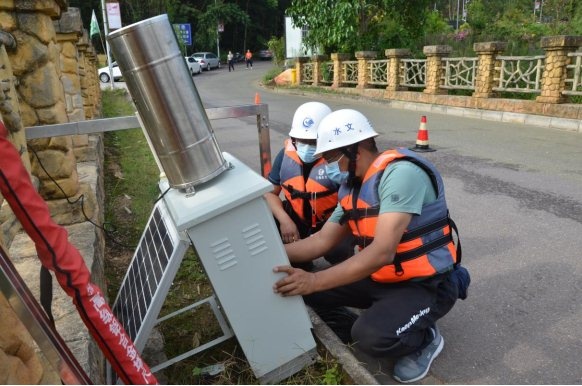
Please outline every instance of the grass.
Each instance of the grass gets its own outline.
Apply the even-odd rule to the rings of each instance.
[[[158,185],[159,172],[141,128],[105,133],[105,214],[109,236],[106,240],[106,258],[105,266],[109,298],[114,300],[131,258],[159,193]],[[236,341],[232,338],[224,342],[174,364],[156,374],[161,382],[168,384],[259,384]],[[164,350],[167,357],[172,358],[205,343],[222,334],[210,307],[199,307],[194,310],[185,312],[157,326],[165,340]],[[192,247],[186,255],[174,280],[162,309],[160,317],[212,295],[211,286]],[[281,383],[286,384],[353,384],[339,363],[319,346],[320,356],[316,362]],[[102,104],[104,117],[131,116],[135,111],[124,90],[103,90]],[[215,376],[205,375],[203,369],[219,363],[224,369]]]
[[[123,228],[125,241],[135,245],[138,241],[151,209],[153,201],[158,193],[157,183],[159,178],[159,173],[154,159],[141,128],[137,128],[128,130],[109,132],[105,135],[106,160],[105,165],[106,170],[110,176],[106,181],[106,197],[111,200],[106,206],[105,217],[108,224],[119,223]],[[111,91],[104,91],[103,104],[104,117],[111,117],[133,115],[135,111],[127,99],[126,92],[120,89]],[[116,210],[122,212],[117,214]]]

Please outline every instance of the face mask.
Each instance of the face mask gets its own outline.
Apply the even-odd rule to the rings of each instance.
[[[339,167],[339,161],[343,156],[339,159],[335,161],[325,165],[325,169],[329,179],[336,183],[341,185],[347,181],[349,176],[349,171],[341,171]]]
[[[315,157],[315,154],[316,146],[302,143],[301,142],[297,142],[296,144],[296,148],[297,154],[301,160],[305,163],[311,163],[317,160],[320,157]]]

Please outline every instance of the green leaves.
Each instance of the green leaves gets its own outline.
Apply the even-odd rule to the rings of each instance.
[[[359,50],[366,50],[388,48],[379,46],[379,42],[386,44],[402,43],[402,36],[418,37],[423,35],[422,25],[428,5],[428,0],[410,0],[406,1],[390,0],[337,0],[333,1],[307,0],[294,0],[287,12],[296,26],[307,26],[309,31],[304,40],[306,45],[313,50],[321,53],[340,52],[353,52]],[[405,39],[407,45],[412,43],[409,39]],[[394,27],[399,30],[397,33]]]

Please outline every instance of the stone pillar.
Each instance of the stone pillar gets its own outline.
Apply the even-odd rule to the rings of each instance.
[[[97,72],[99,67],[98,58],[94,47],[91,44],[88,48],[85,54],[87,61],[85,74],[88,80],[88,96],[93,109],[92,116],[98,118],[102,116],[101,105],[101,90]]]
[[[60,57],[53,20],[58,19],[67,7],[67,0],[44,0],[41,7],[37,2],[23,1],[3,2],[4,6],[0,12],[0,29],[13,33],[18,43],[15,50],[7,53],[18,85],[16,89],[18,93],[24,127],[68,122],[64,92],[60,77],[61,73]],[[28,142],[29,147],[35,150],[46,169],[70,198],[76,194],[79,186],[72,141],[70,137],[51,138],[32,140]],[[43,171],[34,155],[31,155],[32,173],[40,178],[40,193],[46,199],[62,198],[63,194]]]
[[[30,172],[31,166],[20,109],[17,92],[15,86],[15,80],[11,64],[8,58],[7,50],[12,50],[16,49],[16,41],[10,33],[0,31],[0,116],[9,133],[8,139],[19,151],[22,162],[27,171]],[[8,204],[4,202],[0,194],[0,243],[7,250],[14,237],[21,229],[20,223],[13,214]],[[33,179],[33,183],[38,184],[38,180]]]
[[[79,57],[79,68],[80,90],[83,104],[84,118],[87,119],[91,119],[95,118],[91,99],[90,95],[91,81],[88,71],[92,71],[90,62],[88,56],[88,52],[90,45],[88,37],[87,30],[83,28],[83,34],[77,43],[77,50]]]
[[[331,86],[333,88],[337,88],[341,87],[342,83],[342,75],[343,69],[342,62],[349,60],[351,54],[343,53],[332,53],[331,58],[333,62],[334,70],[333,82]]]
[[[85,119],[84,115],[79,72],[80,62],[80,56],[77,47],[77,45],[83,35],[83,27],[80,12],[78,8],[69,7],[67,11],[62,14],[60,19],[53,22],[56,34],[56,40],[60,49],[61,81],[64,87],[66,111],[70,122],[75,122]]]
[[[423,93],[435,95],[438,94],[447,94],[447,89],[440,89],[441,79],[444,74],[444,67],[441,58],[448,56],[452,51],[452,47],[445,45],[438,45],[434,46],[424,46],[423,51],[427,58],[426,65],[426,86]]]
[[[5,125],[8,130],[10,140],[20,152],[22,161],[26,169],[30,171],[31,167],[28,150],[27,149],[24,128],[22,120],[17,91],[15,87],[16,79],[13,74],[13,70],[9,58],[8,51],[14,51],[16,48],[16,41],[13,35],[4,31],[0,31],[0,114]]]
[[[478,57],[478,65],[477,72],[475,76],[475,90],[472,97],[481,98],[489,98],[495,95],[493,89],[496,85],[494,80],[495,74],[495,68],[500,66],[496,57],[506,49],[507,43],[505,42],[483,42],[474,44],[474,50]]]
[[[562,103],[568,100],[562,93],[565,88],[565,81],[567,74],[567,66],[570,60],[567,53],[575,51],[582,45],[582,36],[563,36],[557,36],[543,37],[541,40],[541,46],[545,51],[545,63],[541,83],[541,94],[536,99],[537,102],[546,103]]]
[[[402,58],[410,57],[410,50],[406,49],[385,49],[385,57],[389,60],[388,64],[387,75],[387,83],[386,91],[406,91],[408,88],[400,85],[400,66]]]
[[[81,59],[77,45],[83,35],[83,27],[79,8],[69,7],[67,11],[62,14],[60,19],[53,22],[55,29],[57,42],[60,49],[61,81],[65,95],[65,106],[69,122],[77,122],[85,119],[85,115],[83,99],[81,92],[81,75],[80,77]],[[89,144],[88,135],[72,135],[73,149],[77,161],[81,162],[87,160],[86,155]]]
[[[301,84],[303,80],[302,77],[303,65],[309,61],[309,57],[297,57],[295,60],[296,80],[296,84],[299,85]]]
[[[313,86],[319,86],[322,80],[321,65],[326,62],[329,58],[327,55],[313,55],[312,57],[313,69]]]
[[[369,82],[368,69],[368,61],[377,58],[377,52],[373,51],[358,51],[354,53],[358,62],[358,83],[356,88],[363,89],[367,87]]]

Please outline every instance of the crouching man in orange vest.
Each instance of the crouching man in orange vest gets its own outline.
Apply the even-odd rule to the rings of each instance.
[[[322,154],[327,163],[326,170],[329,177],[340,184],[338,206],[321,230],[313,236],[284,246],[292,264],[307,262],[324,254],[349,234],[354,235],[360,251],[343,262],[321,271],[311,272],[288,266],[275,267],[274,271],[288,274],[274,284],[274,291],[284,296],[303,295],[306,302],[318,312],[323,309],[345,306],[361,309],[361,313],[351,328],[351,338],[357,348],[374,357],[391,357],[396,358],[393,377],[398,381],[405,383],[418,381],[428,373],[431,364],[443,348],[444,340],[436,326],[436,321],[449,312],[459,297],[465,298],[470,279],[467,270],[459,265],[461,256],[459,241],[454,242],[453,233],[457,229],[449,216],[441,175],[431,163],[408,149],[400,148],[380,153],[374,139],[377,135],[366,117],[355,110],[345,109],[330,113],[321,121],[318,130],[316,154]]]
[[[317,132],[317,128],[322,119],[332,111],[326,104],[314,101],[305,103],[298,107],[294,115],[289,136],[285,141],[284,147],[276,156],[268,179],[273,185],[273,191],[264,195],[277,223],[283,243],[291,243],[310,236],[320,230],[338,204],[338,191],[340,184],[328,178],[325,167],[326,163],[321,156],[315,156]],[[353,255],[354,249],[353,238],[346,238],[324,257],[332,264],[342,261]],[[312,267],[310,262],[306,264],[296,265],[306,269]],[[282,191],[284,199],[279,198]]]

